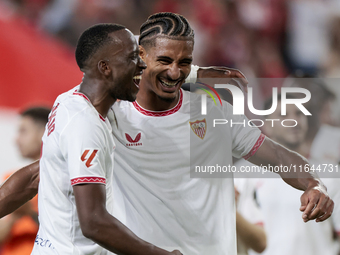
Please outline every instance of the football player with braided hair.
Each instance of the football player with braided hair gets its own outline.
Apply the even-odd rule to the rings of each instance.
[[[236,235],[234,201],[234,187],[232,178],[190,178],[191,161],[199,166],[220,165],[228,166],[232,164],[232,157],[245,158],[255,164],[288,165],[308,165],[306,159],[265,137],[258,128],[239,125],[225,125],[215,128],[212,125],[213,118],[229,119],[236,123],[248,123],[248,119],[241,115],[233,115],[233,107],[224,101],[216,107],[211,99],[206,103],[210,113],[202,117],[200,109],[191,107],[191,103],[200,102],[200,95],[184,91],[181,87],[191,70],[192,56],[194,44],[194,34],[185,18],[177,14],[169,13],[153,14],[141,27],[140,48],[140,57],[147,65],[139,85],[139,91],[135,102],[121,101],[113,105],[114,118],[110,119],[116,150],[114,161],[115,168],[113,173],[114,193],[121,195],[115,201],[115,209],[121,210],[120,214],[128,228],[141,238],[167,250],[177,249],[187,255],[195,254],[236,255]],[[305,192],[301,197],[301,207],[304,221],[313,220],[323,221],[331,215],[334,204],[328,195],[325,188],[318,178],[308,173],[303,172],[293,175],[281,173],[281,177],[292,186]],[[30,176],[38,171],[36,165],[31,165],[22,170],[5,186],[0,189],[0,217],[6,210],[3,205],[16,206],[36,192],[31,184]],[[21,196],[21,201],[6,198],[15,192]],[[236,71],[227,70],[224,78],[233,78]],[[23,191],[24,187],[31,187],[31,193]],[[195,129],[197,123],[200,130]],[[239,72],[235,77],[242,76]]]

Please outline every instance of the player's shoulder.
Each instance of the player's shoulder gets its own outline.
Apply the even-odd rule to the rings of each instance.
[[[90,101],[87,96],[73,89],[61,95],[58,98],[57,102],[60,103],[61,108],[62,108],[67,112],[68,118],[72,119],[75,118],[92,118],[96,116],[94,113],[92,105]]]
[[[131,108],[133,107],[133,103],[128,101],[122,100],[118,100],[120,101],[117,101],[113,104],[112,109],[114,111],[120,111],[127,108]]]
[[[128,115],[130,118],[134,116],[135,116],[135,107],[133,102],[126,101],[122,100],[118,100],[120,101],[115,102],[113,106],[111,108],[113,113],[115,117],[121,119],[123,118],[124,120],[129,121],[127,118]]]
[[[67,101],[67,100],[70,96],[71,95],[76,92],[78,91],[79,87],[79,85],[59,95],[58,96],[55,101],[54,104],[55,105],[59,103]]]
[[[67,123],[71,122],[75,125],[80,126],[91,126],[97,122],[100,118],[99,114],[92,105],[90,101],[87,96],[83,94],[78,91],[79,87],[78,86],[58,96],[57,100],[55,102],[54,107],[58,108],[56,116],[60,120]]]

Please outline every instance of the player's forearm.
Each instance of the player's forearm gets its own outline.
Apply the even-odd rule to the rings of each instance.
[[[309,171],[309,163],[306,158],[293,151],[285,150],[279,152],[280,156],[278,159],[278,165],[281,165],[289,167],[292,166],[291,169],[295,169],[299,166],[303,166],[303,171],[296,171],[292,170],[289,172],[283,172],[285,171],[280,172],[280,175],[285,182],[294,187],[300,190],[304,191],[308,188],[312,186],[317,186],[322,184],[320,180],[316,174]]]
[[[39,161],[37,161],[17,171],[12,175],[4,182],[0,188],[0,218],[14,211],[21,206],[31,199],[36,195],[38,191],[39,177]]]
[[[83,224],[82,227],[83,235],[92,240],[108,250],[113,252],[117,254],[128,255],[168,255],[171,253],[146,242],[139,238],[131,231],[124,225],[118,220],[109,214],[108,212],[103,215],[98,216],[92,218],[94,219],[84,226]]]
[[[253,157],[251,157],[249,161],[257,165],[269,165],[274,167],[277,166],[283,169],[282,165],[291,171],[279,171],[277,172],[285,182],[297,189],[302,190],[306,190],[308,187],[321,185],[321,182],[318,178],[316,174],[311,173],[308,169],[309,164],[306,158],[295,152],[288,149],[266,137],[266,139],[263,144]],[[295,170],[301,168],[298,166],[303,166],[303,170],[307,169],[305,171]]]
[[[268,138],[266,138],[264,142],[254,155],[250,158],[250,162],[259,165],[285,166],[285,170],[279,170],[280,175],[285,182],[296,188],[304,191],[300,199],[301,201],[301,205],[300,209],[303,213],[302,217],[305,222],[316,219],[317,223],[325,220],[331,216],[334,206],[334,202],[330,199],[325,187],[316,175],[311,174],[309,171],[298,171],[297,168],[301,165],[309,167],[307,160],[305,158],[298,154],[285,148],[277,143]]]
[[[263,252],[266,247],[266,235],[264,230],[262,226],[256,225],[249,222],[240,214],[236,211],[236,228],[238,236],[245,244],[247,247],[259,253]]]

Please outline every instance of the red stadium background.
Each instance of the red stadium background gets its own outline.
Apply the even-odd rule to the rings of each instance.
[[[74,56],[74,49],[63,42],[38,30],[24,19],[17,15],[7,15],[9,10],[0,9],[0,131],[0,139],[2,146],[0,146],[0,160],[2,164],[0,168],[0,179],[4,173],[6,173],[30,162],[21,157],[15,144],[19,120],[18,113],[25,108],[39,105],[51,107],[54,101],[58,95],[72,88],[81,82],[82,75],[76,63]]]
[[[65,44],[38,31],[18,17],[14,17],[0,21],[0,50],[1,54],[0,69],[0,82],[1,86],[0,97],[0,107],[19,109],[32,105],[41,104],[51,106],[57,95],[70,89],[80,83],[82,75],[75,61],[73,50]]]

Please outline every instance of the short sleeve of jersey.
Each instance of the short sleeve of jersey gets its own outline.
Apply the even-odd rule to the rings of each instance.
[[[84,113],[80,113],[73,117],[69,124],[65,128],[62,133],[60,139],[60,145],[62,153],[67,162],[69,171],[71,186],[86,183],[99,183],[106,184],[106,169],[104,169],[105,163],[105,135],[101,126],[95,121],[91,120],[91,118],[87,118]]]
[[[233,108],[230,104],[226,103],[224,107],[226,118],[230,122],[232,137],[232,152],[234,157],[239,158],[243,157],[243,158],[247,159],[254,155],[257,150],[262,144],[265,138],[265,137],[258,128],[251,125],[251,124],[245,115],[233,115]]]

